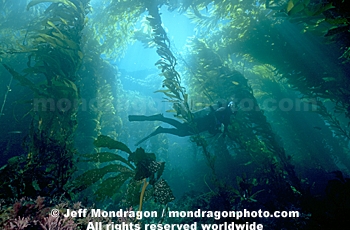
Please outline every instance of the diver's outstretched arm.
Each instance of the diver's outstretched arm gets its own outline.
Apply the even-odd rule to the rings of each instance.
[[[151,137],[161,133],[167,133],[179,136],[181,137],[188,136],[192,135],[194,133],[192,133],[188,130],[183,129],[165,128],[164,128],[160,126],[157,129],[147,136],[135,144],[135,146],[137,146]]]

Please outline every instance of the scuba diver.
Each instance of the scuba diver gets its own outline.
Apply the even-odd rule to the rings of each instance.
[[[208,131],[209,133],[214,135],[221,132],[225,133],[230,122],[231,115],[235,112],[234,104],[231,100],[231,102],[227,103],[218,102],[216,105],[212,105],[196,112],[192,113],[193,117],[192,122],[186,122],[182,123],[177,120],[165,117],[161,114],[151,115],[153,116],[135,115],[129,115],[128,117],[129,121],[161,121],[165,123],[169,124],[175,128],[164,128],[160,126],[154,131],[150,134],[135,144],[137,146],[151,137],[161,133],[166,133],[171,134],[182,137],[194,135],[203,132]]]

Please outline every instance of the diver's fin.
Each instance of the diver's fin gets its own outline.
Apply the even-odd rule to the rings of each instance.
[[[163,128],[160,126],[158,127],[157,128],[157,129],[147,136],[136,143],[135,146],[137,146],[145,141],[151,137],[161,133],[163,132]]]
[[[153,136],[149,135],[148,136],[142,139],[135,144],[135,146],[138,146],[139,145],[151,137]]]
[[[129,115],[128,118],[129,121],[145,121],[145,116],[141,115]]]
[[[128,118],[129,121],[160,121],[164,118],[162,114],[157,114],[155,115],[150,116],[138,115],[129,115]]]

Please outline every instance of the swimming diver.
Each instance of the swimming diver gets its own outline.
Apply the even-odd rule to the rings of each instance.
[[[182,137],[189,136],[203,132],[208,131],[209,133],[214,135],[220,132],[227,133],[227,128],[230,122],[231,115],[234,114],[234,104],[232,101],[228,103],[219,102],[215,105],[212,105],[201,110],[197,111],[193,113],[193,122],[186,122],[182,123],[177,120],[165,117],[161,114],[151,115],[152,116],[136,115],[129,115],[128,117],[129,121],[161,121],[171,125],[175,128],[164,128],[160,126],[154,131],[150,134],[135,144],[137,146],[151,137],[161,133],[167,133],[175,135]],[[223,127],[223,130],[220,129]]]

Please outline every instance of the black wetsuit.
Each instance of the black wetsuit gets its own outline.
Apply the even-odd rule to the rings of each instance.
[[[232,112],[230,108],[226,107],[222,109],[224,110],[219,110],[215,111],[215,116],[217,120],[217,128],[221,128],[220,127],[222,123],[224,126],[224,132],[228,131],[227,130],[228,125],[230,124],[230,120],[232,115]]]
[[[182,123],[177,120],[165,117],[161,114],[154,115],[150,116],[138,115],[129,115],[128,117],[129,121],[161,121],[167,123],[171,125],[176,128],[164,128],[160,126],[153,132],[149,135],[135,144],[138,145],[146,140],[151,137],[161,133],[167,133],[175,135],[182,137],[186,136],[190,136],[196,134],[207,131],[211,134],[216,134],[220,132],[221,125],[224,124],[224,132],[227,131],[227,127],[230,122],[231,110],[227,107],[223,107],[216,109],[212,106],[193,113],[193,121],[190,123]]]

